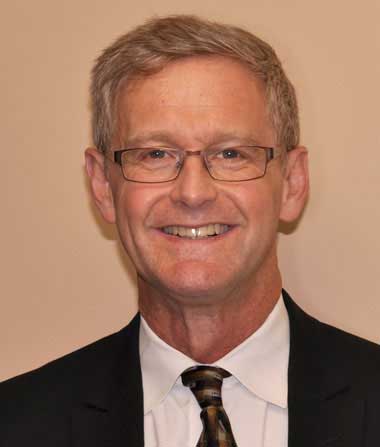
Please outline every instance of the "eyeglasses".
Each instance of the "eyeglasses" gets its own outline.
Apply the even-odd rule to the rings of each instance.
[[[187,156],[201,156],[206,168],[213,179],[228,182],[246,181],[260,178],[265,175],[268,163],[282,153],[278,148],[259,146],[239,146],[222,149],[209,149],[193,151],[162,147],[150,147],[123,149],[114,151],[114,161],[121,166],[124,178],[130,181],[144,183],[162,183],[174,180],[178,177]]]

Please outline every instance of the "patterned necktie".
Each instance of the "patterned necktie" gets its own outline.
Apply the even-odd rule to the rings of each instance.
[[[181,375],[183,384],[189,387],[195,396],[202,410],[200,416],[203,426],[203,430],[196,447],[238,447],[233,436],[231,426],[227,415],[222,404],[221,391],[222,383],[224,378],[230,376],[228,372],[220,368],[205,366],[196,366],[187,369]]]

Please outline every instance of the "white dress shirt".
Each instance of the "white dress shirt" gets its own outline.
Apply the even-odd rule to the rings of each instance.
[[[233,375],[223,380],[222,395],[223,405],[230,420],[234,436],[238,447],[286,447],[288,434],[287,383],[289,351],[289,320],[282,296],[263,325],[251,336],[213,365],[223,368]],[[143,384],[144,406],[144,425],[145,447],[195,447],[202,430],[202,423],[200,419],[200,407],[190,389],[184,386],[180,376],[182,372],[191,366],[198,365],[195,361],[168,345],[153,332],[143,318],[141,318],[140,335],[140,353]]]

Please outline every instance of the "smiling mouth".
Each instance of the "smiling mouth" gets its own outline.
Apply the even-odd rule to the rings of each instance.
[[[190,228],[192,227],[176,226],[177,225],[163,227],[161,230],[166,234],[183,238],[196,239],[206,238],[210,237],[214,237],[225,233],[231,229],[231,226],[224,224],[214,223],[216,224],[210,224],[203,226]]]

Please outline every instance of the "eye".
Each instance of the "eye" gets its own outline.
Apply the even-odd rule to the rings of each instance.
[[[128,161],[139,164],[152,167],[161,167],[171,165],[177,160],[177,152],[173,149],[157,147],[146,147],[148,148],[134,149],[136,150],[127,151],[127,153],[130,157]]]
[[[221,162],[224,161],[242,161],[246,159],[250,155],[244,147],[238,147],[232,148],[234,147],[230,148],[227,148],[222,150],[216,151],[212,154],[210,154],[212,158]]]
[[[239,150],[231,148],[221,151],[221,156],[226,159],[230,159],[239,158],[241,157],[241,154]]]
[[[154,149],[147,151],[147,152],[146,156],[153,159],[161,159],[165,157],[166,153],[166,151],[161,149]]]
[[[211,150],[207,153],[208,160],[211,164],[230,168],[232,167],[236,168],[237,167],[245,166],[250,163],[255,162],[256,152],[253,147],[240,146],[236,146],[223,149],[219,149]]]

